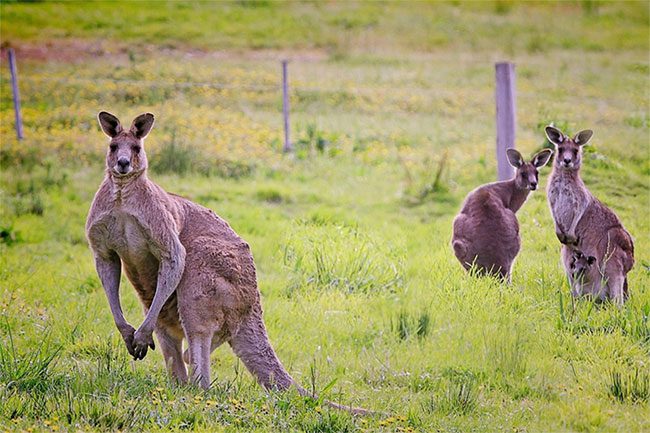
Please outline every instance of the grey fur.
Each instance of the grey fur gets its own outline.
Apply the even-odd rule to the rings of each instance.
[[[592,136],[592,130],[581,131],[572,139],[553,127],[549,125],[546,129],[547,136],[556,146],[556,156],[547,188],[547,198],[555,224],[556,236],[563,245],[561,255],[563,264],[574,293],[591,293],[600,298],[613,300],[621,305],[628,296],[627,275],[634,263],[634,247],[632,238],[614,212],[592,195],[580,177],[580,171],[582,160],[582,148]],[[586,256],[592,256],[596,258],[595,269],[602,276],[596,285],[590,283],[588,287],[577,287],[582,283],[573,277],[570,267],[574,251],[579,251]],[[554,141],[559,134],[565,137],[561,142]]]

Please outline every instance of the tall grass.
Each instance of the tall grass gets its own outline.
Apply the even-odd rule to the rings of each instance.
[[[401,311],[397,316],[395,320],[391,319],[390,326],[391,331],[398,336],[399,340],[408,340],[410,337],[425,338],[429,332],[431,323],[431,317],[428,311],[422,311],[419,315],[411,314],[405,311]]]
[[[356,229],[344,226],[328,225],[316,227],[310,224],[299,226],[291,241],[284,247],[284,264],[291,270],[294,280],[289,291],[298,291],[310,288],[317,291],[330,290],[340,290],[346,293],[375,294],[399,289],[403,281],[401,267],[400,258],[383,250],[371,239],[363,235]]]
[[[447,370],[443,374],[436,391],[434,395],[425,401],[423,408],[428,411],[440,414],[451,415],[467,415],[473,412],[477,407],[479,396],[479,391],[476,378],[471,372],[451,370]]]
[[[42,336],[24,352],[19,351],[15,344],[12,328],[5,316],[5,321],[3,343],[0,347],[0,382],[4,383],[7,390],[32,391],[46,391],[54,382],[57,376],[53,371],[53,367],[62,350],[62,346],[55,344],[51,341],[50,331],[45,330]]]
[[[622,403],[630,401],[634,403],[642,403],[647,402],[650,398],[650,373],[637,367],[633,369],[626,369],[622,371],[619,369],[612,370],[609,377],[609,394],[618,401]]]

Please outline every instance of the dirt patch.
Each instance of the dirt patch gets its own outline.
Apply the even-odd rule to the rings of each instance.
[[[53,40],[42,43],[25,43],[21,42],[17,43],[3,44],[1,48],[1,53],[4,60],[7,55],[7,51],[10,47],[14,49],[18,58],[22,60],[65,62],[76,62],[91,58],[116,55],[120,53],[119,49],[117,50],[105,42],[74,40]]]

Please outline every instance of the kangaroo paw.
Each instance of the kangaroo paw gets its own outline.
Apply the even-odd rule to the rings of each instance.
[[[579,237],[563,233],[556,233],[557,236],[559,241],[563,244],[569,246],[578,246],[579,242]]]
[[[146,333],[138,330],[134,334],[132,346],[132,354],[130,350],[130,352],[135,360],[139,360],[144,359],[147,353],[148,347],[155,351],[155,346],[151,332]]]

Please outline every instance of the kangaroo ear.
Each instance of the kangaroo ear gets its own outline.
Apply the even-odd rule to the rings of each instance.
[[[145,113],[138,116],[134,119],[130,128],[130,131],[134,134],[136,138],[140,139],[144,139],[148,135],[154,124],[154,115],[150,113]]]
[[[534,166],[538,168],[542,167],[547,164],[553,152],[551,149],[544,149],[536,154],[531,161],[531,162]]]
[[[517,150],[511,148],[506,150],[507,157],[509,162],[513,167],[517,168],[521,167],[524,163],[523,159],[521,155]]]
[[[587,259],[587,263],[590,265],[592,265],[596,262],[596,258],[593,256],[589,256]]]
[[[123,129],[118,118],[110,113],[102,111],[98,115],[98,119],[100,126],[102,130],[108,137],[112,138],[119,134]]]
[[[566,137],[565,136],[560,130],[550,125],[545,128],[545,132],[547,137],[550,142],[556,145],[563,143]]]
[[[578,132],[575,136],[573,140],[575,143],[581,146],[587,144],[591,138],[593,134],[593,130],[585,130]]]

